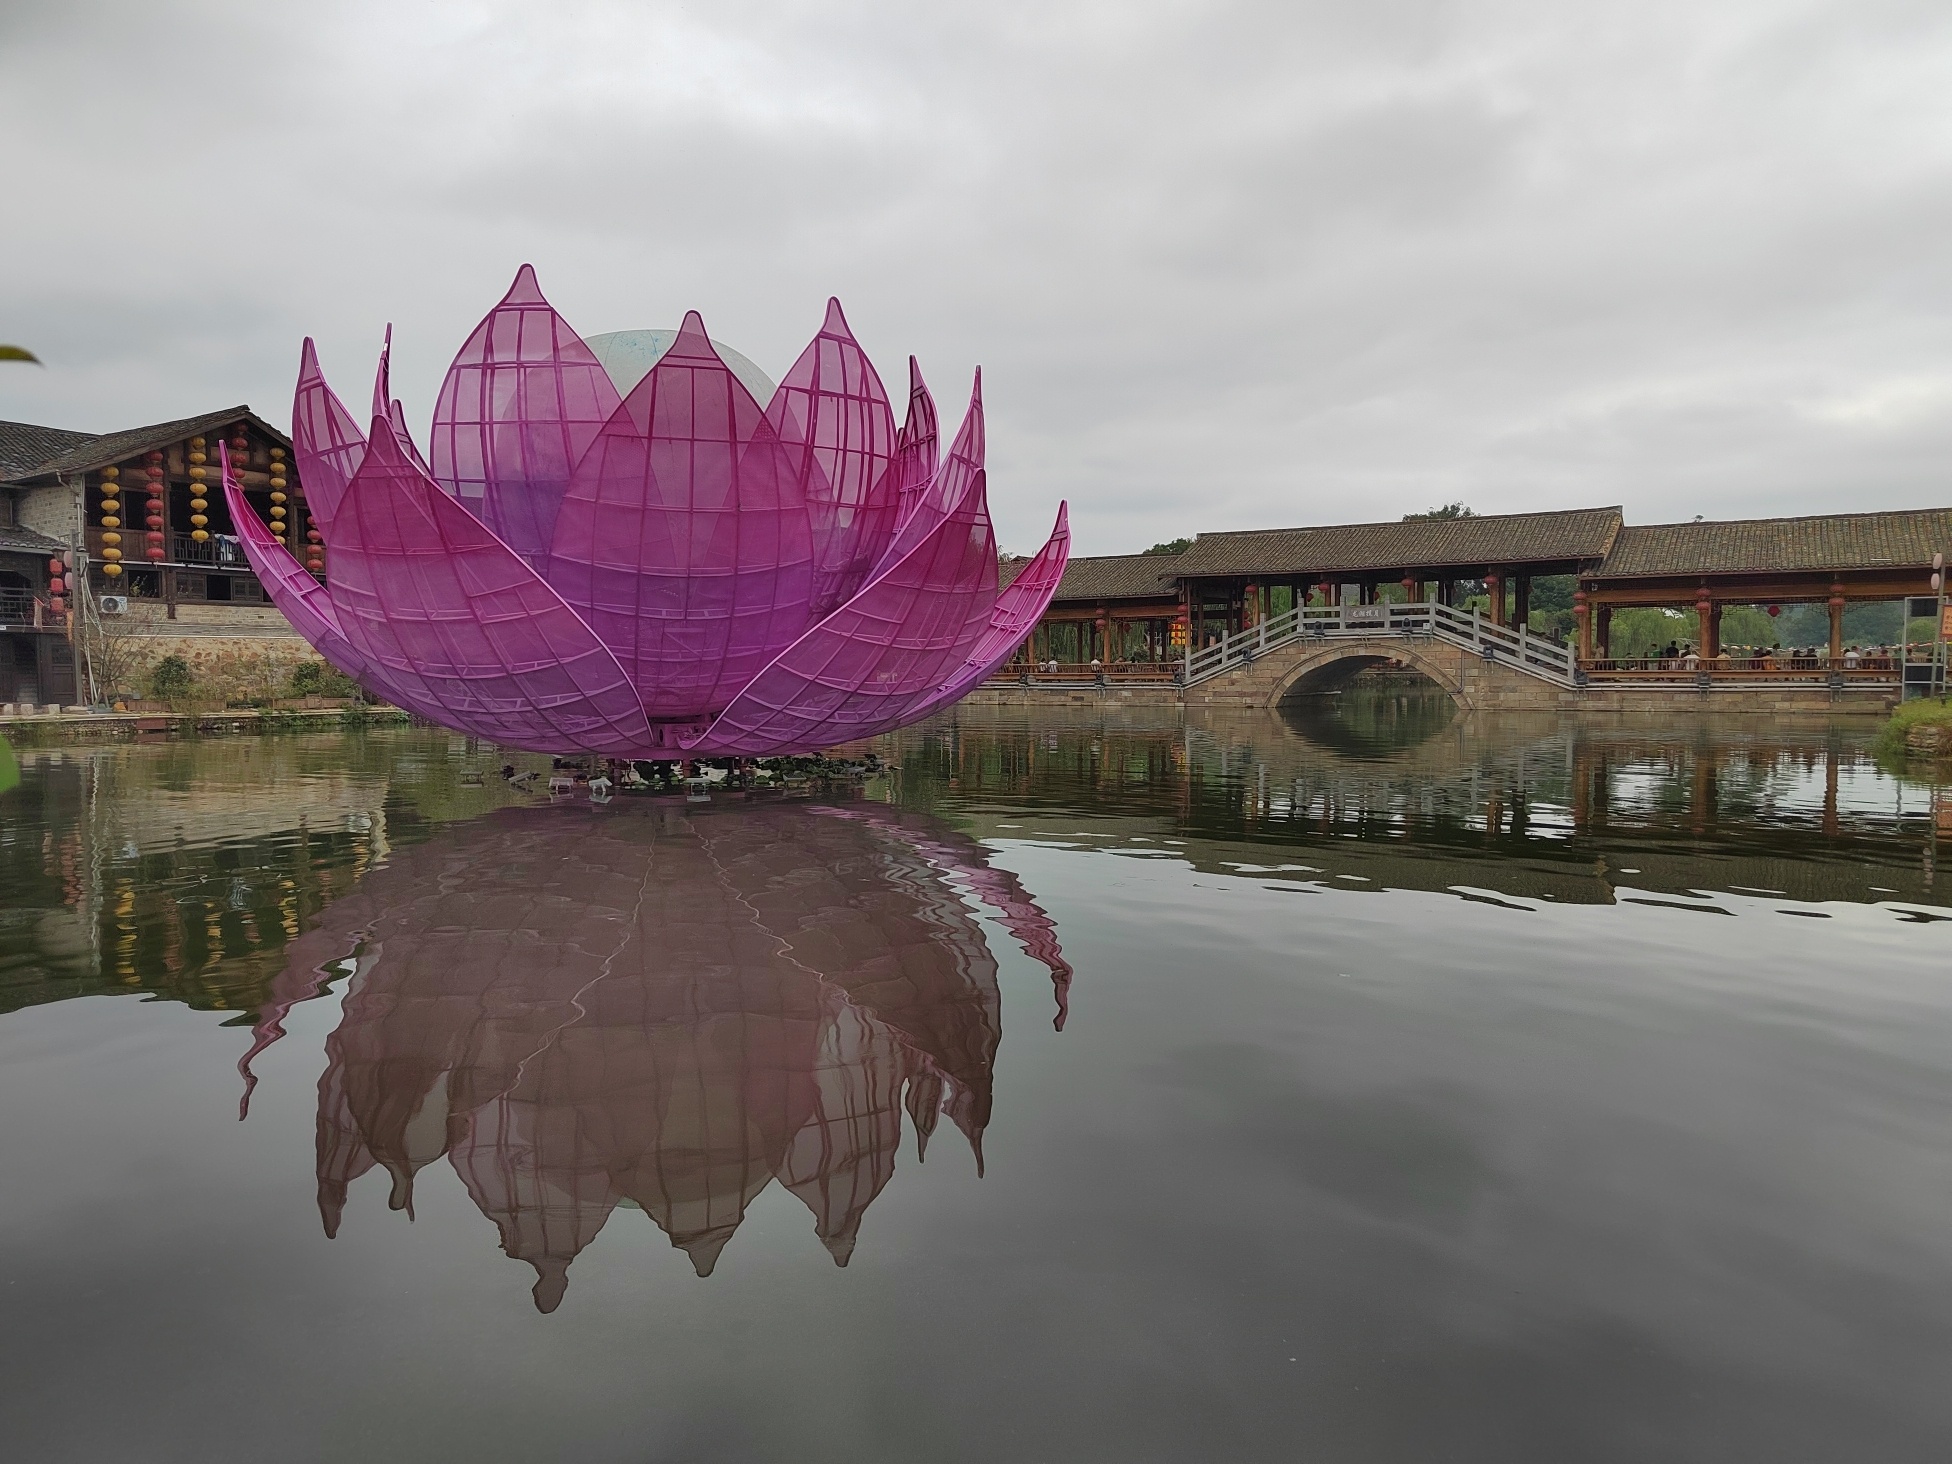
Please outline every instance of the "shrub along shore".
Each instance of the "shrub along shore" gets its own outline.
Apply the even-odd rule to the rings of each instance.
[[[1894,757],[1935,757],[1942,760],[1952,760],[1952,699],[1934,698],[1903,703],[1894,712],[1878,737],[1877,752]]]

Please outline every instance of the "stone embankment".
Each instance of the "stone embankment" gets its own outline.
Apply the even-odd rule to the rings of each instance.
[[[1932,722],[1914,726],[1906,733],[1905,744],[1907,753],[1913,757],[1952,761],[1952,722]]]
[[[349,709],[343,706],[171,712],[105,712],[83,707],[36,707],[25,710],[10,704],[0,705],[0,735],[21,743],[108,741],[297,730],[328,730],[351,726],[401,725],[411,720],[407,713],[388,707]]]

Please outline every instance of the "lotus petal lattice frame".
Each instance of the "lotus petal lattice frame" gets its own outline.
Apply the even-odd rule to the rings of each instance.
[[[547,303],[528,265],[457,355],[439,394],[426,456],[410,438],[382,356],[367,433],[327,385],[307,339],[294,403],[293,446],[311,514],[329,552],[329,583],[321,583],[256,519],[225,460],[226,500],[247,556],[272,600],[327,661],[377,696],[454,729],[527,750],[652,758],[803,753],[896,729],[955,701],[1008,660],[1047,608],[1069,556],[1066,506],[1043,548],[1002,593],[986,494],[980,370],[960,432],[940,462],[934,403],[911,357],[908,414],[899,431],[882,382],[832,300],[821,329],[764,405],[720,358],[695,311],[642,380],[622,395],[590,348]]]

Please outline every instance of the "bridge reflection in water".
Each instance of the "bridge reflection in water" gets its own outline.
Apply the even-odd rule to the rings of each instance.
[[[1745,888],[1807,901],[1948,903],[1938,864],[1952,837],[1952,790],[1883,770],[1866,747],[1876,723],[1784,718],[1763,726],[1742,716],[1653,719],[1459,713],[1441,693],[1399,690],[1345,695],[1332,705],[1252,709],[1098,711],[961,707],[955,718],[903,734],[898,799],[931,808],[942,798],[979,838],[1048,842],[1149,858],[1171,855],[1211,874],[1262,878],[1279,866],[1284,882],[1369,890],[1414,889],[1582,904]]]
[[[376,1165],[391,1175],[390,1207],[412,1211],[415,1173],[444,1157],[500,1233],[504,1251],[536,1268],[536,1306],[550,1312],[564,1296],[569,1265],[619,1206],[642,1208],[707,1276],[755,1198],[776,1180],[810,1208],[818,1236],[838,1264],[847,1264],[867,1208],[891,1178],[906,1116],[920,1151],[943,1114],[980,1159],[1001,1025],[997,965],[961,891],[987,904],[1054,979],[1060,1028],[1069,976],[1048,917],[970,840],[928,820],[869,805],[748,807],[687,817],[674,808],[619,805],[593,821],[587,809],[511,808],[398,854],[325,911],[320,925],[292,943],[241,1069],[280,1035],[285,1014],[340,975],[351,976],[319,1089],[317,1175],[325,1231],[338,1232],[351,1183]]]

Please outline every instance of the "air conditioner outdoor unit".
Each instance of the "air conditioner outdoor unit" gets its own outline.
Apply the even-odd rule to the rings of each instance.
[[[125,614],[128,609],[128,597],[121,595],[102,595],[99,600],[99,607],[102,614],[109,615],[116,615]]]

